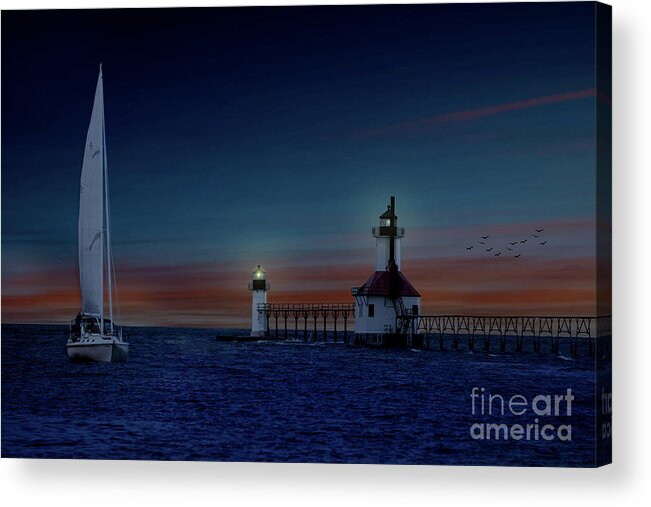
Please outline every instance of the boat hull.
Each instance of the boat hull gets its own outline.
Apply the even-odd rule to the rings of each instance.
[[[123,362],[128,360],[129,344],[118,340],[87,340],[89,341],[73,342],[69,341],[67,345],[67,354],[69,359],[74,362]]]

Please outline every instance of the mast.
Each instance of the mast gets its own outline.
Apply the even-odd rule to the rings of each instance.
[[[107,160],[105,132],[105,122],[103,102],[102,97],[102,140],[103,162],[103,177],[104,183],[105,205],[106,240],[107,267],[108,297],[109,308],[110,328],[111,334],[113,333],[112,282],[112,257],[110,231],[110,219],[109,202],[108,183]],[[100,78],[103,82],[102,65],[100,62]],[[103,323],[102,328],[103,331]]]

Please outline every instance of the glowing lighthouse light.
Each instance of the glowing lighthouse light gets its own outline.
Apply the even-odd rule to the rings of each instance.
[[[267,327],[267,320],[264,312],[259,311],[260,305],[267,303],[267,291],[269,287],[266,281],[266,273],[259,264],[257,268],[252,275],[252,282],[249,287],[252,292],[252,319],[251,336],[262,336],[266,335]]]

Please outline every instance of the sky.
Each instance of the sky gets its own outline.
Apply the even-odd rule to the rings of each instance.
[[[99,65],[103,63],[108,169],[110,181],[113,249],[123,322],[130,325],[246,328],[250,323],[250,295],[246,287],[258,263],[268,272],[270,302],[352,302],[350,288],[361,285],[374,271],[374,240],[369,232],[393,194],[400,225],[408,229],[402,244],[402,271],[422,295],[423,314],[594,315],[597,230],[609,226],[596,219],[595,103],[609,104],[609,91],[596,88],[594,3],[523,4],[27,11],[2,11],[2,322],[67,323],[80,309],[77,255],[77,227],[81,163]]]

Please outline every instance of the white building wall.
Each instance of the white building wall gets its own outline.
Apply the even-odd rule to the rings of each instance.
[[[390,249],[390,237],[376,237],[376,271],[385,271],[388,265]],[[399,270],[400,270],[401,260],[401,238],[395,238],[395,261]]]
[[[355,334],[380,334],[385,333],[386,325],[391,326],[391,332],[395,332],[396,315],[396,311],[390,298],[380,296],[356,297]],[[411,311],[414,304],[418,306],[418,314],[420,314],[420,297],[403,297],[402,299],[405,310]],[[374,305],[374,316],[369,318],[369,305]],[[397,306],[400,303],[396,302]]]
[[[266,290],[252,290],[252,321],[251,336],[265,336],[267,329],[267,321],[264,312],[258,312],[258,304],[266,303],[267,299]]]

